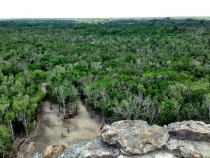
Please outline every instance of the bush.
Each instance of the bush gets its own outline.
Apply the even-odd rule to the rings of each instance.
[[[27,128],[27,129],[29,132],[34,130],[35,129],[34,125],[30,124]]]

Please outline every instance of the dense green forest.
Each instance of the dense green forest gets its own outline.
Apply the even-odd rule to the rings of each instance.
[[[41,101],[46,98],[64,108],[63,114],[76,107],[78,100],[82,100],[86,105],[89,111],[101,114],[103,118],[115,120],[128,119],[140,119],[148,121],[149,124],[157,124],[162,125],[177,121],[187,120],[191,119],[209,122],[210,114],[210,21],[206,20],[184,19],[175,19],[166,18],[162,19],[124,19],[109,20],[111,19],[55,20],[36,19],[26,20],[10,20],[0,21],[0,155],[4,156],[14,140],[16,135],[21,126],[27,136],[34,127],[32,122],[37,119],[36,117]],[[47,95],[44,94],[41,89],[41,83],[47,83]]]

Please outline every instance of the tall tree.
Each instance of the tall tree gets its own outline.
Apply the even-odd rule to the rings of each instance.
[[[4,117],[4,121],[9,125],[12,136],[13,144],[15,142],[15,138],[13,126],[12,121],[14,121],[15,117],[15,113],[12,111],[8,112],[7,112]]]
[[[56,86],[50,85],[52,86],[51,89],[52,87],[52,92],[56,100],[60,103],[62,103],[64,111],[63,112],[63,113],[65,117],[66,111],[66,101],[67,97],[70,97],[71,100],[75,99],[78,95],[78,91],[72,84],[69,80],[64,80],[63,82]]]
[[[10,133],[8,128],[2,125],[0,125],[0,157],[5,158],[8,153],[8,151],[7,151],[9,147],[10,147],[12,143],[11,141],[12,135]]]

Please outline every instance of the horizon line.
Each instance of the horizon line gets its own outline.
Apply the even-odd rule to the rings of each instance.
[[[152,16],[147,16],[143,17],[144,16],[140,17],[83,17],[85,18],[81,17],[71,18],[62,17],[58,17],[52,18],[54,17],[24,17],[26,18],[22,17],[18,18],[19,17],[11,18],[0,18],[1,19],[134,19],[149,18],[210,18],[210,16],[156,16],[158,17]]]

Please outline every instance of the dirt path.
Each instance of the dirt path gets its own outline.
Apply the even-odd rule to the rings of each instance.
[[[47,146],[52,145],[57,145],[62,144],[66,146],[67,148],[71,143],[84,139],[88,139],[93,138],[100,135],[100,127],[101,125],[93,119],[91,119],[89,114],[86,110],[85,106],[81,104],[77,115],[73,118],[64,120],[63,118],[63,114],[61,113],[60,112],[58,117],[58,106],[53,104],[53,108],[54,109],[50,110],[50,102],[45,100],[42,104],[42,108],[39,115],[38,116],[38,123],[36,123],[36,129],[30,134],[28,138],[25,139],[24,143],[20,146],[19,151],[16,156],[19,158],[28,158],[32,156],[34,152],[42,152]],[[64,137],[62,139],[61,136],[63,132]],[[70,132],[67,131],[68,127]]]

